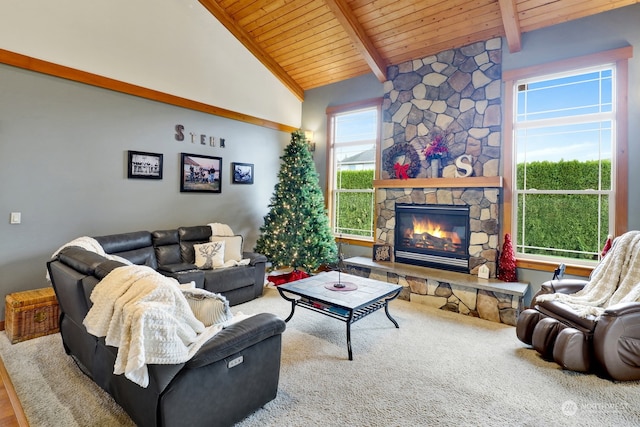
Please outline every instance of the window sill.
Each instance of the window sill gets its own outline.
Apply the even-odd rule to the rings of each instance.
[[[516,267],[534,270],[552,272],[558,267],[559,263],[557,262],[540,261],[536,260],[520,259],[516,259]],[[591,273],[594,267],[564,263],[566,264],[565,274],[573,275],[583,277],[588,277]]]
[[[364,238],[360,239],[353,237],[342,237],[334,236],[336,242],[341,243],[339,242],[344,243],[350,245],[354,245],[359,246],[368,247],[372,248],[374,243],[372,239]]]

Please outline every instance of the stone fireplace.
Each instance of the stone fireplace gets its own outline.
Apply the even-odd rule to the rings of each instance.
[[[468,262],[457,269],[475,275],[482,264],[488,266],[491,278],[496,276],[500,232],[499,217],[502,180],[498,173],[501,151],[501,39],[497,38],[389,67],[383,102],[382,167],[379,180],[375,180],[377,220],[375,234],[377,241],[397,247],[396,221],[396,206],[400,204],[450,206],[469,209],[469,227],[466,247]],[[435,170],[425,153],[434,129],[439,129],[446,135],[448,152],[440,161],[442,169]],[[395,164],[408,165],[409,179],[398,179],[392,172]]]
[[[439,181],[452,183],[453,179],[445,179],[415,180],[415,185],[428,186],[416,188],[378,188],[376,192],[376,201],[378,212],[376,228],[376,235],[379,241],[392,245],[395,249],[397,245],[395,238],[397,221],[396,216],[396,206],[405,204],[439,206],[456,206],[468,210],[469,216],[468,241],[467,249],[468,253],[468,265],[465,272],[477,275],[478,268],[482,265],[486,265],[489,269],[491,278],[496,276],[499,240],[499,230],[500,188],[491,188],[491,186],[500,186],[502,181],[499,176],[494,179],[480,181],[481,188],[428,188],[429,185],[439,185]],[[406,183],[384,183],[381,185],[410,185]],[[455,179],[464,185],[467,181],[463,179]],[[469,180],[469,185],[473,185],[479,180]]]
[[[502,133],[501,100],[501,39],[497,38],[389,67],[383,102],[383,123],[380,179],[374,180],[376,211],[375,237],[377,242],[393,246],[397,262],[378,262],[366,257],[356,257],[345,260],[350,273],[403,285],[402,298],[454,312],[513,325],[528,296],[529,285],[524,283],[506,283],[496,279],[501,230],[500,223],[502,180],[499,173]],[[449,236],[442,237],[433,232],[414,229],[413,221],[401,218],[408,206],[410,211],[433,207],[437,216],[446,209],[451,209],[443,219]],[[437,162],[431,162],[424,153],[433,141],[434,128],[446,136],[447,154]],[[477,278],[478,270],[482,265],[489,269],[489,279]],[[400,170],[406,172],[407,177],[393,173]],[[460,211],[465,215],[462,220],[457,215]]]

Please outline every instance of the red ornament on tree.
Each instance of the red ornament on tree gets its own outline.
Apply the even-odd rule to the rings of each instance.
[[[502,250],[499,261],[497,277],[501,280],[507,282],[517,282],[516,265],[516,261],[514,252],[511,241],[511,237],[509,233],[505,234]]]

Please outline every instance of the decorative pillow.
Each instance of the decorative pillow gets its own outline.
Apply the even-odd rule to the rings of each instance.
[[[224,265],[225,241],[218,241],[207,243],[194,245],[195,257],[195,265],[201,269],[210,269]]]
[[[188,303],[196,318],[200,321],[207,327],[216,324],[222,323],[230,320],[233,316],[230,310],[228,301],[224,296],[201,289],[196,288],[182,291]]]
[[[235,236],[211,236],[210,241],[213,242],[224,242],[225,246],[224,255],[224,263],[225,263],[231,260],[236,261],[242,261],[243,243],[243,239],[241,235],[237,235]]]

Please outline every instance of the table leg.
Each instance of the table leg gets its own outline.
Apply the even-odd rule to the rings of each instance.
[[[388,310],[388,302],[385,302],[385,311],[386,315],[392,322],[395,326],[397,328],[399,328],[399,324],[397,322],[390,314]]]
[[[386,315],[392,322],[395,326],[397,328],[399,328],[399,324],[397,322],[390,314],[388,308],[388,303],[398,297],[400,293],[400,291],[393,296],[385,300],[385,307],[384,305]]]
[[[348,318],[346,322],[347,331],[347,341],[348,357],[351,362],[353,359],[351,341],[351,326],[353,314],[353,311],[351,311]]]
[[[297,299],[293,298],[290,298],[284,295],[284,294],[279,288],[278,291],[280,293],[281,297],[290,302],[291,302],[291,311],[289,315],[289,316],[284,320],[286,324],[293,316],[297,302]]]

